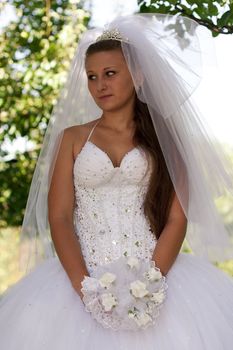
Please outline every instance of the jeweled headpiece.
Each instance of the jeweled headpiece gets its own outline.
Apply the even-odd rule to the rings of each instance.
[[[113,29],[109,30],[104,30],[102,34],[98,37],[97,36],[96,42],[104,40],[116,40],[125,42],[129,42],[129,40],[128,38],[124,38],[118,29]]]

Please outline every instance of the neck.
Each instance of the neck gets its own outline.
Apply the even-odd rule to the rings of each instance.
[[[106,127],[116,131],[122,132],[122,131],[133,128],[135,126],[134,115],[134,110],[133,106],[126,106],[128,107],[121,109],[123,110],[111,111],[103,111],[103,113],[101,117],[100,123]]]

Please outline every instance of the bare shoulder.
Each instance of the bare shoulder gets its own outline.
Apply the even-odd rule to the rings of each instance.
[[[76,125],[69,127],[65,129],[64,130],[64,131],[67,135],[76,137],[78,136],[82,138],[88,135],[88,133],[95,124],[99,119],[96,119],[84,124]]]
[[[99,119],[100,118],[98,118],[87,123],[79,125],[75,125],[64,129],[64,142],[67,142],[72,143],[73,149],[73,153],[75,159],[76,156],[80,151],[82,147],[86,141],[91,130],[96,123]]]

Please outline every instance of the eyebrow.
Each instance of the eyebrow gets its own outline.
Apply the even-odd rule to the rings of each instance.
[[[116,67],[117,66],[111,65],[113,66],[105,67],[104,70],[108,70],[108,69]],[[93,72],[95,71],[89,70],[88,69],[87,73],[92,72]]]

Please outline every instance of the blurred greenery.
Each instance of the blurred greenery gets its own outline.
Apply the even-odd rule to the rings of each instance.
[[[35,145],[32,151],[21,152],[17,149],[14,155],[10,154],[9,148],[0,147],[0,180],[1,184],[0,201],[0,226],[15,225],[21,225],[30,183],[42,141],[52,109],[55,104],[59,93],[64,83],[67,72],[81,33],[85,31],[89,20],[89,14],[82,9],[83,2],[78,0],[69,1],[65,0],[47,1],[40,0],[34,1],[12,0],[7,2],[15,6],[17,20],[10,22],[0,35],[0,78],[1,82],[0,89],[0,143],[12,142],[21,136]],[[0,11],[6,4],[6,0],[0,3]]]
[[[19,227],[9,227],[7,228],[0,228],[0,252],[1,250],[0,259],[0,294],[4,292],[8,287],[18,281],[22,274],[19,273],[18,268],[18,261],[19,231]]]
[[[209,29],[214,37],[220,34],[233,34],[233,0],[201,0],[188,0],[184,1],[180,0],[138,0],[138,4],[141,12],[146,13],[153,12],[151,13],[175,14],[179,14],[183,16],[188,17],[198,22]]]

